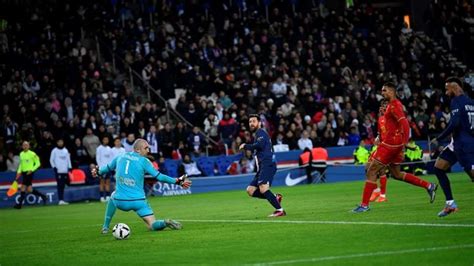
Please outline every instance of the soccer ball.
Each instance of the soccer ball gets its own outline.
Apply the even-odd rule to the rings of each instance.
[[[128,225],[127,225],[123,223],[117,223],[113,228],[112,233],[114,237],[118,240],[123,240],[129,238],[131,231]]]

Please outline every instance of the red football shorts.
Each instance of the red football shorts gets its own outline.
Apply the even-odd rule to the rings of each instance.
[[[371,159],[374,159],[380,162],[385,165],[394,164],[399,164],[403,162],[404,160],[404,149],[403,145],[397,146],[387,146],[386,144],[382,143],[378,146],[378,148],[377,149],[371,157]]]

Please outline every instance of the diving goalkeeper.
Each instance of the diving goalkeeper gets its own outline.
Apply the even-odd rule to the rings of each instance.
[[[102,229],[103,234],[108,233],[111,220],[113,217],[117,208],[123,211],[128,211],[133,210],[143,219],[149,229],[155,231],[164,229],[166,227],[173,229],[181,229],[182,225],[178,222],[170,219],[160,220],[156,220],[153,212],[146,199],[144,189],[144,177],[145,173],[149,174],[153,177],[162,182],[181,185],[185,190],[191,186],[191,181],[184,175],[178,178],[172,178],[157,171],[147,157],[150,148],[148,142],[143,139],[137,139],[134,143],[132,152],[129,152],[117,157],[111,162],[105,166],[100,168],[93,168],[91,172],[94,177],[108,173],[115,170],[116,188],[107,204],[104,222]]]

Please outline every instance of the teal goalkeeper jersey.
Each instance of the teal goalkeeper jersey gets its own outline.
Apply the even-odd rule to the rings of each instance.
[[[102,175],[111,171],[115,170],[116,186],[114,197],[114,199],[129,200],[145,199],[144,184],[144,178],[145,174],[148,174],[160,181],[173,184],[176,182],[176,179],[163,174],[156,170],[148,159],[135,152],[129,152],[115,158],[112,162],[99,169],[99,175]]]

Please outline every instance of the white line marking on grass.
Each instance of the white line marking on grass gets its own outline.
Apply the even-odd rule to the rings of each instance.
[[[385,251],[366,253],[353,254],[349,255],[334,256],[330,256],[315,258],[302,259],[281,261],[265,262],[266,263],[249,264],[252,265],[269,265],[290,264],[301,263],[316,262],[338,260],[349,259],[353,258],[368,257],[388,255],[395,255],[413,253],[429,252],[443,250],[454,250],[461,249],[474,248],[474,244],[467,244],[463,245],[449,246],[439,247],[423,248],[402,250],[394,251]]]
[[[176,219],[182,222],[210,223],[267,223],[298,224],[329,224],[352,225],[379,225],[402,226],[408,226],[431,227],[461,227],[474,228],[474,224],[452,224],[430,223],[410,223],[396,222],[381,222],[359,221],[318,221],[310,220],[306,221],[302,220],[301,221],[287,220],[204,220]],[[270,219],[275,219],[274,217]]]
[[[323,224],[346,225],[360,225],[403,226],[432,227],[445,227],[450,228],[455,227],[470,228],[474,228],[474,224],[451,224],[429,223],[414,223],[392,222],[380,222],[358,221],[318,221],[310,220],[306,221],[302,220],[301,221],[289,220],[269,220],[275,218],[271,218],[268,220],[207,220],[185,219],[175,219],[181,222],[198,223],[242,223],[265,224]],[[11,229],[9,232],[2,232],[2,234],[15,234],[22,233],[39,232],[76,229],[88,227],[96,227],[96,226],[100,229],[101,224],[87,224],[81,225],[63,227],[41,228],[21,230],[16,231]],[[140,220],[137,220],[127,223],[134,224],[141,224],[144,223]]]

